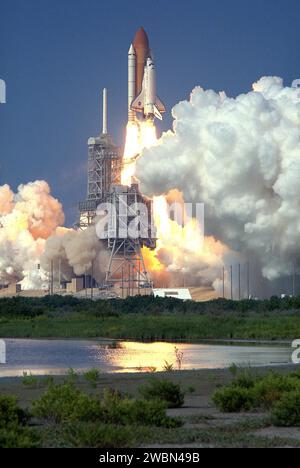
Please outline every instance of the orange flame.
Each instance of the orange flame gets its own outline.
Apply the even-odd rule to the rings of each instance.
[[[124,185],[131,185],[133,178],[135,174],[135,163],[137,156],[141,153],[143,149],[153,147],[157,142],[156,129],[152,121],[141,122],[135,121],[133,122],[128,122],[126,132],[126,140],[124,153],[123,160],[123,168],[121,178],[121,183]]]

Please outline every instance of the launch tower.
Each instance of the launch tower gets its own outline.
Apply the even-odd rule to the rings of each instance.
[[[155,229],[153,223],[152,200],[144,198],[139,190],[138,185],[134,184],[130,186],[121,185],[122,156],[120,147],[115,146],[107,130],[107,89],[103,90],[103,126],[102,133],[97,137],[89,138],[88,142],[87,199],[79,204],[80,219],[77,228],[86,230],[95,220],[97,209],[102,203],[113,207],[108,218],[103,237],[99,238],[106,247],[109,254],[109,259],[106,271],[105,281],[98,287],[103,290],[114,288],[119,296],[136,295],[152,287],[145,265],[142,252],[143,246],[153,250],[156,246]],[[137,237],[130,237],[130,226],[137,219],[143,219],[139,223]],[[141,218],[140,213],[141,206],[145,207],[147,215]]]
[[[79,204],[80,219],[78,224],[79,228],[84,229],[90,225],[95,216],[97,207],[101,202],[105,201],[111,185],[112,184],[120,184],[122,158],[121,153],[121,149],[114,144],[111,137],[108,133],[107,126],[107,90],[103,89],[103,125],[102,132],[99,136],[89,138],[88,143],[87,193],[87,199]]]
[[[146,247],[152,250],[156,248],[156,231],[153,222],[152,200],[144,198],[140,192],[137,183],[130,186],[118,185],[112,185],[106,201],[115,208],[111,211],[107,225],[106,236],[107,246],[110,252],[110,256],[105,281],[103,287],[108,288],[115,287],[117,284],[120,289],[120,296],[139,294],[146,289],[153,287],[148,275],[141,248]],[[135,234],[130,233],[133,225],[136,229]]]

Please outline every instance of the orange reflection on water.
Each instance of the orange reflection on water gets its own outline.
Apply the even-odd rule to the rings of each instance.
[[[177,367],[175,349],[176,348],[183,351],[184,345],[160,342],[150,343],[126,342],[122,342],[122,346],[118,349],[111,353],[110,360],[111,363],[118,368],[122,369],[122,372],[151,371],[163,371],[166,364],[172,364],[175,370]]]

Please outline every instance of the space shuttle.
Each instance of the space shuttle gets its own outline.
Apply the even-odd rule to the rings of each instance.
[[[128,121],[134,121],[138,113],[141,113],[143,119],[152,121],[156,118],[162,120],[162,114],[166,111],[165,106],[156,93],[156,73],[154,60],[149,45],[148,37],[142,26],[137,32],[128,52]]]

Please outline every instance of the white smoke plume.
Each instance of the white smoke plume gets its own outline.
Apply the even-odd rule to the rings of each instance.
[[[61,230],[49,238],[46,242],[44,255],[42,255],[41,264],[44,269],[49,272],[50,262],[53,261],[57,277],[59,267],[62,275],[62,279],[69,280],[75,275],[79,276],[91,273],[93,267],[93,277],[99,282],[103,280],[106,267],[108,260],[108,255],[98,237],[96,233],[95,225],[92,225],[84,231],[68,229]]]
[[[20,185],[15,195],[8,185],[0,186],[0,283],[4,284],[22,281],[23,288],[41,288],[45,280],[45,275],[38,268],[39,259],[44,249],[45,241],[50,235],[54,234],[58,226],[64,222],[64,216],[61,205],[56,199],[51,196],[48,184],[44,181],[37,181],[24,185]]]
[[[220,242],[216,241],[212,236],[203,237],[203,226],[202,221],[191,218],[186,213],[182,194],[176,190],[172,190],[165,196],[155,197],[153,203],[155,224],[157,229],[157,247],[154,253],[150,257],[146,254],[146,262],[155,280],[155,284],[173,287],[186,285],[191,286],[212,286],[215,280],[219,275],[222,270],[223,264],[225,257],[228,253],[228,248]],[[182,226],[182,220],[173,218],[172,214],[168,209],[168,205],[174,207],[174,201],[177,208],[185,219],[184,226]],[[157,269],[153,257],[159,261]]]
[[[264,77],[254,84],[252,91],[234,98],[227,97],[224,92],[218,93],[198,87],[193,90],[189,101],[180,102],[173,109],[173,130],[163,134],[156,147],[144,150],[137,163],[137,174],[144,194],[158,196],[176,188],[184,194],[185,201],[205,203],[205,233],[229,246],[233,251],[238,251],[260,263],[264,277],[272,281],[290,273],[292,264],[299,266],[300,224],[299,220],[300,192],[299,176],[300,170],[300,89],[284,87],[282,79],[275,77]]]
[[[57,276],[59,261],[62,279],[69,280],[75,275],[82,275],[90,272],[93,261],[94,275],[95,279],[99,281],[103,278],[103,271],[107,261],[106,253],[96,234],[95,226],[92,226],[84,231],[78,231],[61,227],[65,221],[61,203],[51,195],[49,185],[44,181],[35,181],[18,187],[17,193],[13,193],[9,186],[5,185],[0,187],[0,284],[7,284],[20,281],[23,289],[38,289],[49,288],[49,273],[51,259],[54,262]]]

